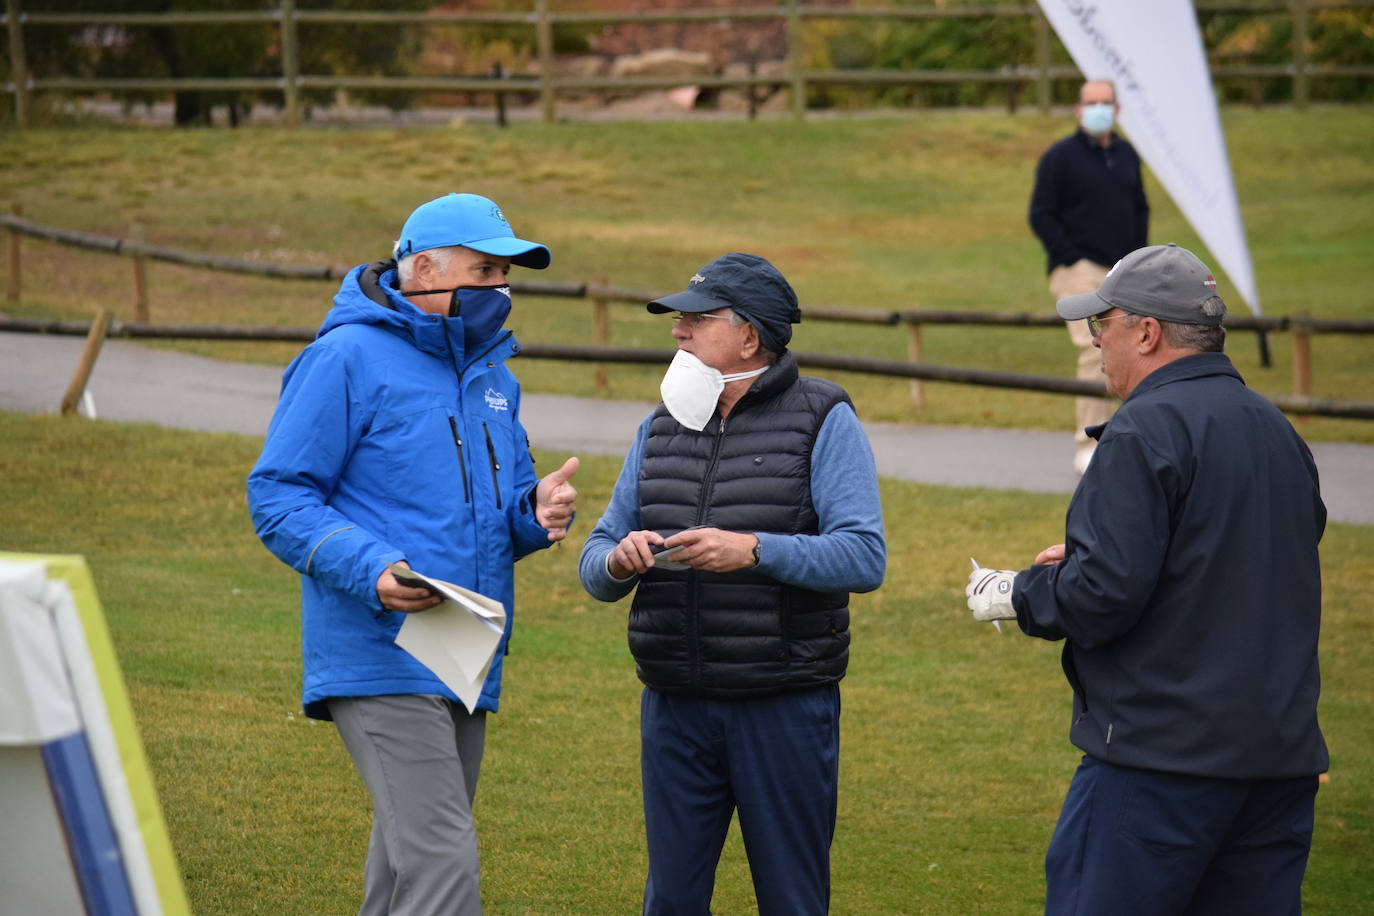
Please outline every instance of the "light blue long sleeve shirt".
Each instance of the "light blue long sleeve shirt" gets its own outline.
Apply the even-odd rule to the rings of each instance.
[[[761,559],[756,571],[784,583],[815,590],[870,591],[879,587],[885,574],[886,548],[875,461],[869,443],[851,406],[841,402],[829,412],[816,438],[811,461],[811,497],[819,519],[819,535],[786,535],[752,532],[759,538]],[[640,529],[638,481],[652,414],[643,421],[628,452],[606,511],[585,542],[580,558],[579,576],[587,593],[602,601],[616,601],[635,589],[639,576],[617,581],[608,573],[607,557],[627,534]]]

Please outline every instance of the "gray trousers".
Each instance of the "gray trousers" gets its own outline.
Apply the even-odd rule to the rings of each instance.
[[[388,695],[369,697],[329,699],[328,706],[343,741],[373,800],[373,823],[365,872],[364,900],[358,916],[480,916],[479,857],[472,807],[484,745],[485,711],[470,715],[461,704],[432,695]]]

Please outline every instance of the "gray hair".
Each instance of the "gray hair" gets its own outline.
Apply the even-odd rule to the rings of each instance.
[[[1170,347],[1201,352],[1223,352],[1227,330],[1221,325],[1206,325],[1159,320],[1163,339]],[[1228,310],[1220,296],[1213,296],[1201,303],[1200,310],[1205,317],[1224,319]],[[1143,316],[1130,314],[1126,321],[1127,326],[1135,326]]]
[[[441,273],[447,270],[449,264],[456,251],[463,246],[448,246],[435,248],[413,253],[399,260],[397,265],[398,281],[403,286],[410,283],[414,275],[415,258],[420,254],[425,253],[429,255],[434,262],[436,269]]]
[[[1225,328],[1220,325],[1207,325],[1167,322],[1161,322],[1163,335],[1167,343],[1176,348],[1192,350],[1200,352],[1223,352],[1226,334]],[[1225,318],[1227,310],[1223,300],[1218,296],[1212,296],[1201,304],[1201,313],[1208,318]]]
[[[766,363],[770,365],[776,362],[781,353],[769,349],[763,342],[762,334],[759,338],[760,351]],[[738,314],[734,309],[729,309],[728,314],[729,322],[731,326],[738,326],[743,324],[750,323],[748,319]]]

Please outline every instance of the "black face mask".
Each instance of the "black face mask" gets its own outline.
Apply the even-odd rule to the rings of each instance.
[[[510,286],[504,284],[493,286],[466,286],[450,289],[422,290],[402,292],[407,297],[436,293],[451,292],[448,318],[462,318],[465,345],[480,343],[499,331],[511,311],[511,301]]]

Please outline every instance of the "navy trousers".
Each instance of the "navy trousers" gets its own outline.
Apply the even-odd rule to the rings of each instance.
[[[665,694],[646,687],[641,702],[642,777],[649,861],[643,911],[646,916],[707,916],[712,896],[715,872],[732,816],[736,809],[761,916],[820,916],[829,910],[829,850],[835,827],[837,806],[840,702],[838,685],[754,699],[720,700]]]
[[[1250,916],[1296,916],[1301,913],[1301,886],[1312,837],[1317,776],[1264,780],[1204,778],[1115,766],[1085,756],[1071,784],[1046,857],[1046,916],[1105,914],[1116,916],[1164,916],[1230,914]]]

